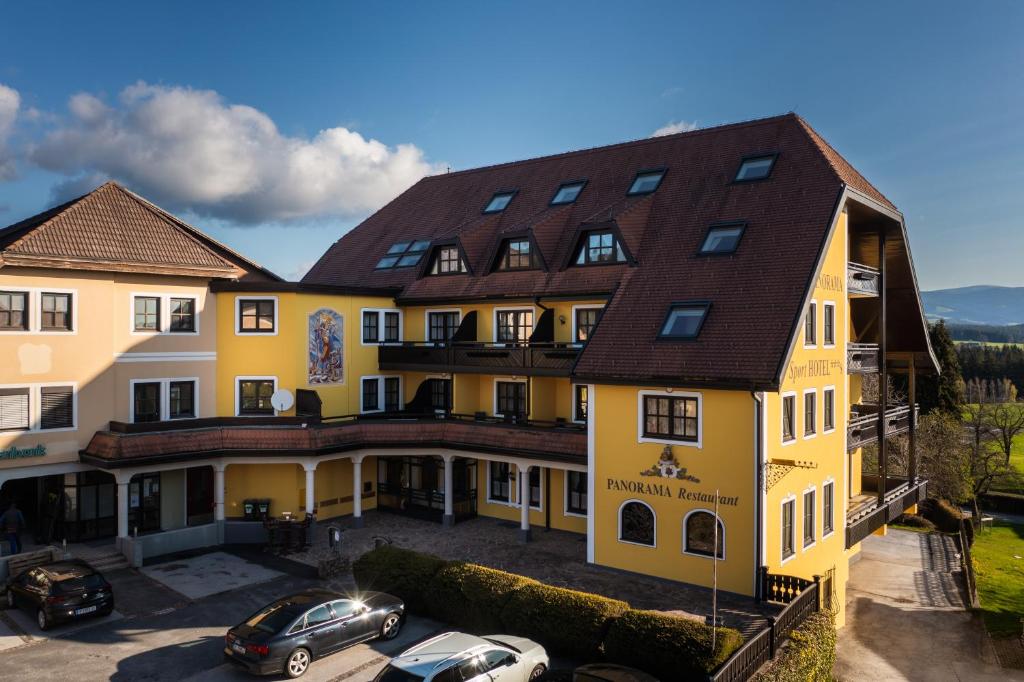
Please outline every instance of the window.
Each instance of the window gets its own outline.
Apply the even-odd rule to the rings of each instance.
[[[446,246],[438,249],[437,253],[430,271],[432,275],[466,273],[466,268],[461,257],[457,246]]]
[[[528,475],[529,479],[528,483],[529,489],[529,506],[537,509],[541,508],[541,490],[540,467],[530,467]]]
[[[28,292],[10,292],[0,291],[0,330],[28,330]]]
[[[826,432],[834,430],[835,426],[834,420],[835,406],[835,392],[834,388],[826,388],[823,392],[823,430]]]
[[[379,383],[378,378],[364,378],[362,381],[362,412],[379,411]]]
[[[794,440],[795,436],[795,395],[784,395],[782,403],[782,437],[784,442],[788,442]]]
[[[504,462],[497,462],[491,461],[489,465],[489,499],[494,501],[505,502],[510,502],[510,471],[509,464]]]
[[[804,393],[804,437],[814,436],[816,432],[816,393],[812,390]]]
[[[498,192],[494,194],[484,209],[482,213],[496,213],[501,212],[508,206],[515,194],[515,191],[509,191],[505,192]]]
[[[460,322],[460,311],[439,311],[437,312],[428,312],[428,341],[436,343],[444,343],[450,341],[453,337],[458,329]]]
[[[400,342],[402,337],[401,316],[400,310],[363,309],[362,314],[362,344],[391,343]]]
[[[388,343],[398,342],[400,337],[399,326],[399,312],[384,312],[384,341]]]
[[[670,308],[658,337],[668,339],[692,339],[698,336],[708,312],[709,304],[705,303],[696,303],[692,304],[673,304]]]
[[[823,538],[834,532],[834,483],[830,481],[824,484],[823,489],[823,510],[822,514],[823,532]]]
[[[584,384],[574,385],[574,391],[573,420],[577,422],[586,423],[587,419],[588,405],[588,386]]]
[[[401,411],[400,377],[384,377],[384,410],[389,413]]]
[[[305,621],[305,625],[306,629],[318,626],[333,620],[333,615],[328,605],[323,605],[313,609],[306,614]]]
[[[831,303],[825,303],[823,307],[823,344],[826,346],[835,346],[835,304]]]
[[[160,331],[160,297],[136,296],[134,299],[134,331]]]
[[[363,311],[363,333],[362,335],[364,343],[376,343],[379,339],[379,316],[377,311]]]
[[[0,389],[0,431],[28,430],[30,426],[29,415],[29,388],[6,388]]]
[[[620,506],[619,517],[619,541],[655,547],[655,516],[653,510],[647,505],[638,501],[629,501]]]
[[[238,299],[239,316],[238,333],[276,333],[276,299]]]
[[[654,170],[650,171],[642,171],[637,174],[627,194],[630,195],[637,195],[650,194],[657,190],[664,175],[665,170]]]
[[[773,168],[777,155],[771,154],[748,157],[743,159],[735,177],[735,182],[742,182],[760,180],[768,178]]]
[[[436,411],[440,411],[447,412],[451,410],[452,404],[452,383],[450,379],[433,378],[428,380],[430,384],[431,407]]]
[[[587,497],[588,486],[587,473],[576,471],[566,471],[566,506],[565,510],[567,514],[575,514],[583,516],[587,515],[587,506],[588,502]]]
[[[169,419],[193,418],[196,417],[195,406],[195,389],[196,385],[194,381],[171,381],[169,384]]]
[[[419,263],[431,243],[427,240],[411,240],[394,243],[389,248],[385,256],[380,259],[374,269],[385,269],[415,266]]]
[[[577,343],[584,343],[589,341],[597,324],[601,312],[601,308],[578,308],[574,310],[575,319],[574,324],[574,341]]]
[[[138,382],[133,385],[133,401],[134,407],[133,422],[137,423],[161,421],[161,403],[160,399],[161,387],[160,382]]]
[[[244,379],[239,381],[239,415],[274,415],[274,410],[270,399],[275,390],[275,381],[271,379]]]
[[[585,232],[575,259],[575,265],[587,265],[605,263],[625,262],[626,258],[620,244],[611,230]]]
[[[170,331],[183,333],[188,332],[195,332],[196,328],[196,301],[192,298],[179,298],[173,297],[169,299]]]
[[[346,599],[342,599],[331,602],[331,606],[336,618],[346,618],[355,615],[359,612],[359,608],[354,600]]]
[[[644,436],[648,438],[666,439],[697,442],[699,437],[698,420],[698,398],[692,397],[644,396]]]
[[[552,205],[558,205],[574,203],[580,194],[587,181],[576,181],[561,184],[555,194],[550,203]]]
[[[813,489],[804,493],[803,498],[803,544],[805,548],[811,545],[815,542],[815,492]]]
[[[724,524],[713,513],[705,511],[695,511],[688,514],[684,520],[684,552],[709,557],[716,556],[720,559],[724,559]]]
[[[730,254],[736,251],[746,227],[745,223],[726,223],[710,226],[700,249],[700,254]]]
[[[782,504],[782,542],[781,549],[783,561],[795,555],[794,524],[795,500],[789,499]]]
[[[525,238],[507,240],[503,245],[501,255],[498,262],[497,270],[514,270],[533,269],[537,267],[537,261],[532,251],[530,239]]]
[[[496,342],[503,343],[526,343],[532,333],[533,317],[533,311],[528,309],[520,310],[496,310]]]
[[[40,428],[44,430],[53,429],[74,428],[74,389],[70,386],[43,386],[40,390]]]
[[[527,383],[518,381],[496,381],[496,407],[495,412],[496,416],[524,419],[527,415]]]
[[[43,292],[41,296],[41,329],[49,331],[71,331],[71,294],[61,293],[49,293]]]
[[[816,313],[817,305],[815,301],[811,301],[808,305],[807,313],[805,317],[805,339],[804,341],[805,347],[814,347],[816,344]]]

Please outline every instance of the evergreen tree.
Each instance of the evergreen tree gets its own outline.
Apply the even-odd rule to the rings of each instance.
[[[923,413],[928,413],[934,410],[940,410],[959,418],[963,401],[963,382],[957,350],[943,320],[928,327],[932,347],[939,362],[941,372],[937,375],[923,375],[918,379],[917,390],[917,400]]]

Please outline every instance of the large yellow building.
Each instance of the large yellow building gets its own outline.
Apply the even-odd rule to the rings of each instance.
[[[786,588],[818,576],[841,607],[848,570],[863,538],[924,497],[912,454],[908,466],[862,473],[861,446],[876,442],[885,462],[884,435],[914,431],[914,410],[862,391],[866,375],[908,374],[911,405],[916,372],[936,372],[901,213],[801,119],[785,116],[425,178],[336,242],[301,282],[284,282],[190,231],[192,239],[236,269],[230,272],[79,273],[57,253],[48,253],[50,270],[30,269],[14,258],[8,231],[0,232],[0,326],[7,292],[26,291],[31,314],[26,328],[0,329],[0,346],[20,359],[2,380],[0,416],[28,390],[26,427],[0,433],[2,493],[24,494],[27,479],[37,480],[36,516],[45,517],[44,475],[75,476],[107,489],[95,534],[113,534],[132,561],[194,546],[259,539],[258,500],[269,502],[269,514],[313,512],[318,520],[349,515],[357,525],[369,509],[437,520],[438,530],[477,515],[518,521],[525,542],[535,526],[585,534],[589,562],[709,587],[716,567],[719,588],[754,598],[779,598]],[[39,295],[74,288],[79,322],[55,336],[32,325]],[[44,427],[52,382],[97,392],[78,416],[51,436]],[[179,338],[171,332],[182,295],[195,304],[195,329]],[[191,386],[190,412],[180,409],[185,386]]]

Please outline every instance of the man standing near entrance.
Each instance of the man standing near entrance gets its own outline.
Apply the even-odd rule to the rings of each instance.
[[[11,549],[11,554],[17,554],[21,552],[20,536],[20,532],[25,526],[25,520],[21,511],[17,508],[16,503],[12,501],[7,511],[0,515],[0,528],[4,533]]]

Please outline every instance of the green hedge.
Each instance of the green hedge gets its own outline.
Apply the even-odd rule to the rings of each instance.
[[[592,658],[600,654],[602,643],[611,621],[626,612],[630,605],[625,602],[593,594],[534,583],[522,587],[514,592],[501,614],[501,619],[509,633],[535,638],[555,653],[584,658]]]
[[[922,516],[911,514],[903,514],[892,522],[897,525],[928,530],[934,530],[936,527],[933,522]]]
[[[699,621],[671,616],[657,612],[631,609],[612,622],[605,641],[605,655],[611,661],[644,670],[664,680],[697,679],[716,669],[744,642],[741,634],[733,629],[721,627],[717,629],[717,640],[714,653],[711,652],[712,628]]]
[[[427,588],[433,577],[448,563],[437,557],[387,545],[365,554],[353,563],[353,576],[358,586],[364,590],[376,590],[391,593],[403,599],[408,609],[416,613],[429,614],[427,597],[431,591]]]
[[[754,678],[755,682],[829,682],[833,679],[832,671],[836,655],[836,632],[833,613],[822,611],[811,615],[797,628],[790,635],[788,645],[784,646],[766,668]]]
[[[944,532],[955,533],[959,531],[959,525],[962,513],[958,508],[946,500],[930,498],[919,504],[919,511],[920,515],[933,522],[938,529]]]
[[[432,578],[426,597],[428,612],[436,619],[474,631],[493,633],[503,630],[502,612],[515,591],[529,585],[537,585],[536,581],[522,576],[463,562],[452,562],[440,569]]]

